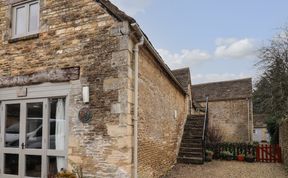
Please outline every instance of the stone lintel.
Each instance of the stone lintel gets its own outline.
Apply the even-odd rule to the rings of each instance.
[[[73,67],[69,68],[54,69],[38,72],[27,75],[18,76],[10,77],[0,77],[0,88],[11,87],[19,86],[32,85],[48,82],[54,83],[59,82],[67,82],[73,80],[78,80],[80,75],[80,67]]]

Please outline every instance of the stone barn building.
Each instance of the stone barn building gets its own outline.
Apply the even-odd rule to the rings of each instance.
[[[203,107],[205,106],[206,95],[209,97],[209,127],[216,127],[223,136],[223,141],[232,142],[248,142],[252,141],[253,125],[253,119],[252,96],[252,81],[251,77],[246,79],[235,80],[229,81],[217,82],[194,85],[192,86],[193,96],[193,101],[199,104]]]
[[[1,122],[0,143],[0,177],[32,177],[53,178],[55,174],[63,169],[73,170],[82,168],[84,177],[138,177],[158,177],[166,173],[176,161],[184,125],[189,109],[189,103],[191,96],[189,81],[184,84],[180,82],[165,64],[146,36],[139,27],[134,19],[128,16],[107,0],[0,0],[0,7],[1,34],[0,43],[0,118]],[[215,107],[220,109],[211,120],[219,118],[217,114],[227,113],[226,108],[241,105],[243,112],[247,112],[245,106],[251,96],[248,94],[236,100],[225,97],[223,101],[216,100]],[[230,133],[247,130],[247,123],[244,123],[242,113],[233,113],[233,117],[225,117],[222,123]],[[230,120],[242,126],[239,128],[229,124]]]

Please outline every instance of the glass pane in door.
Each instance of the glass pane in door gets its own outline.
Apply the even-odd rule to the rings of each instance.
[[[5,147],[14,148],[19,148],[19,138],[20,114],[20,104],[7,104],[6,106],[6,110],[5,129]]]
[[[42,127],[43,121],[43,103],[28,103],[27,105],[27,109],[26,128],[26,148],[39,149],[43,148],[42,147],[42,141],[43,131]]]
[[[25,175],[29,177],[41,177],[41,173],[42,161],[41,156],[30,155],[26,155],[26,171]]]
[[[18,175],[19,159],[19,155],[17,154],[4,154],[4,174],[17,175]]]
[[[49,143],[48,147],[49,149],[58,150],[64,150],[65,146],[64,143],[65,145],[65,99],[51,99],[50,102],[50,109],[49,128],[48,126],[49,134]]]
[[[49,156],[48,159],[48,178],[53,178],[57,176],[55,175],[59,172],[60,172],[65,169],[65,165],[66,161],[65,162],[65,157],[59,157],[53,156]]]

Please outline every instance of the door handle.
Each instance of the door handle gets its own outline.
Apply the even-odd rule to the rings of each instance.
[[[25,149],[25,144],[23,142],[21,145],[22,149]]]

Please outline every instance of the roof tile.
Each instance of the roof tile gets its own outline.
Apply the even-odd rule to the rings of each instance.
[[[209,98],[209,101],[226,100],[250,98],[252,97],[252,79],[250,78],[246,78],[248,79],[243,79],[227,81],[209,83],[194,85],[192,87],[192,91],[193,91],[192,95],[195,100],[198,101],[205,101],[206,96],[210,97]]]

